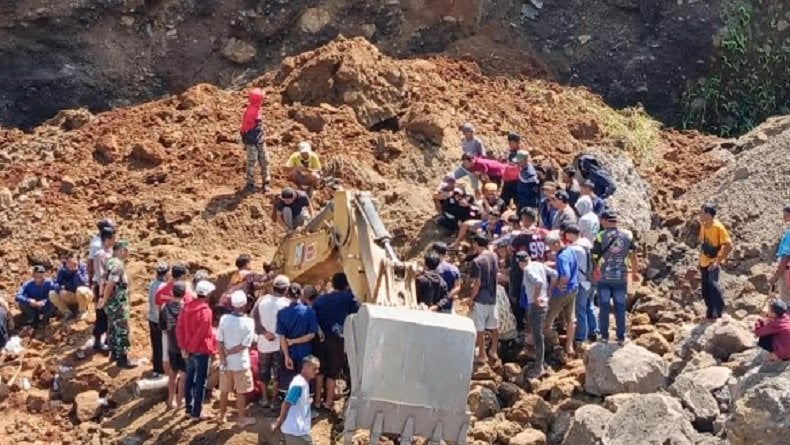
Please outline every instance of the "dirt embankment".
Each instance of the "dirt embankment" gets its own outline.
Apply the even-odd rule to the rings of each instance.
[[[527,149],[560,167],[587,147],[594,146],[625,157],[636,144],[623,128],[646,128],[650,148],[636,166],[650,180],[659,214],[668,212],[677,193],[696,181],[697,170],[717,163],[702,152],[715,141],[700,136],[661,132],[653,126],[641,127],[644,117],[612,110],[585,89],[564,87],[541,80],[487,77],[475,63],[443,59],[393,61],[363,39],[341,39],[317,50],[285,60],[279,68],[252,81],[268,93],[263,111],[276,191],[285,184],[281,166],[300,140],[310,140],[330,172],[352,187],[371,190],[380,198],[382,215],[404,257],[418,244],[438,234],[428,221],[433,211],[429,195],[437,180],[455,164],[460,154],[458,124],[473,120],[484,143],[494,152],[504,150],[507,131],[522,133]],[[242,251],[254,255],[256,269],[272,252],[283,233],[270,222],[270,196],[242,193],[244,160],[236,132],[245,103],[245,93],[198,84],[184,93],[155,102],[94,115],[83,111],[68,111],[28,134],[15,130],[0,131],[0,208],[0,288],[12,293],[34,263],[57,264],[58,256],[71,249],[84,249],[96,218],[107,216],[119,221],[121,236],[131,240],[133,357],[147,356],[148,343],[144,289],[156,259],[187,261],[191,269],[206,268],[216,275]],[[13,392],[3,404],[13,419],[36,419],[0,421],[11,440],[33,442],[61,435],[69,444],[132,435],[151,441],[157,434],[171,442],[246,440],[250,434],[197,426],[174,430],[175,421],[143,402],[131,402],[128,384],[144,370],[120,373],[100,358],[79,359],[73,354],[90,336],[88,323],[80,322],[68,330],[57,323],[43,332],[21,334],[34,359],[25,365],[22,376],[32,381],[33,390]],[[72,367],[77,390],[95,389],[109,394],[110,420],[101,426],[85,421],[76,430],[69,415],[72,402],[48,391],[60,366]]]
[[[642,2],[627,0],[599,0],[558,2],[510,0],[391,0],[378,2],[287,0],[256,2],[237,0],[145,0],[64,2],[51,0],[22,0],[0,4],[0,92],[0,123],[6,126],[32,128],[64,108],[87,107],[95,111],[141,103],[205,82],[225,87],[242,85],[260,71],[274,69],[283,59],[326,43],[339,36],[365,36],[390,56],[444,55],[477,61],[487,74],[525,74],[558,80],[571,85],[586,85],[615,107],[643,104],[652,115],[668,123],[679,123],[679,104],[688,84],[705,75],[721,40],[721,1]],[[754,0],[741,0],[758,13],[770,14],[773,28],[764,30],[778,41],[785,39],[789,11]]]

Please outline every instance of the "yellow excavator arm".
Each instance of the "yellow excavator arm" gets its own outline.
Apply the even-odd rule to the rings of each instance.
[[[370,303],[388,306],[417,307],[415,280],[417,269],[413,262],[400,262],[391,245],[392,238],[381,221],[369,192],[354,192],[338,189],[331,201],[298,232],[283,239],[272,262],[274,269],[303,284],[324,284],[332,274],[341,270],[345,272],[355,298],[361,303]]]
[[[449,441],[464,445],[470,417],[466,407],[466,398],[471,378],[476,331],[470,318],[461,316],[418,310],[415,286],[417,271],[415,263],[398,259],[391,244],[392,238],[384,226],[369,193],[338,190],[331,201],[299,231],[284,238],[272,261],[273,269],[302,284],[324,284],[337,271],[345,272],[355,298],[362,304],[358,313],[347,317],[343,332],[345,349],[349,362],[351,392],[346,404],[343,444],[350,445],[355,429],[370,429],[370,443],[377,443],[382,433],[400,434],[400,444],[410,444],[413,436],[427,437],[431,445]]]

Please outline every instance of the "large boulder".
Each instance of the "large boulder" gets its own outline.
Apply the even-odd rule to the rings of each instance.
[[[694,417],[694,426],[701,431],[713,431],[713,424],[720,412],[717,401],[711,394],[707,388],[691,379],[680,377],[668,389],[669,393],[680,400],[684,407],[688,409]]]
[[[680,348],[679,355],[686,358],[690,357],[694,351],[704,351],[709,353],[718,360],[727,361],[730,355],[744,351],[755,346],[754,334],[739,322],[731,319],[720,319],[713,323],[697,325],[686,334],[686,338],[679,343]]]
[[[648,393],[656,391],[665,386],[668,373],[668,366],[661,357],[639,346],[629,343],[623,347],[613,344],[597,344],[590,349],[585,356],[584,361],[586,370],[584,388],[590,394],[601,396],[626,392],[641,393]]]
[[[484,419],[493,415],[500,411],[500,405],[496,395],[490,388],[479,386],[474,388],[469,392],[467,401],[471,412],[477,419]]]
[[[572,445],[597,445],[601,443],[605,431],[608,423],[613,416],[610,411],[597,405],[585,405],[575,411],[568,431],[563,441],[563,444]]]
[[[693,445],[697,442],[698,434],[684,414],[681,404],[675,399],[665,395],[657,394],[644,394],[633,398],[622,406],[614,415],[609,422],[602,441],[602,445],[663,445],[667,444],[676,445]]]
[[[732,414],[726,425],[728,437],[732,445],[784,445],[790,441],[790,376],[790,362],[772,362],[755,369],[746,374],[734,387],[732,391],[733,402],[732,407]]]

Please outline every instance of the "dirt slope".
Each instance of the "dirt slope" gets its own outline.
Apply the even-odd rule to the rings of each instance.
[[[267,91],[264,116],[276,190],[284,185],[280,167],[299,141],[310,140],[330,172],[352,187],[372,190],[380,199],[382,216],[405,257],[439,233],[427,222],[433,210],[429,195],[437,180],[453,166],[460,154],[457,125],[472,120],[489,150],[502,151],[507,131],[519,131],[534,154],[561,166],[592,144],[625,157],[635,152],[639,170],[653,183],[655,209],[663,215],[679,192],[695,181],[698,170],[719,163],[701,152],[715,141],[695,135],[660,132],[636,112],[620,113],[605,107],[599,98],[580,88],[565,88],[540,80],[486,77],[474,63],[442,59],[392,61],[363,39],[340,39],[326,46],[284,61],[278,70],[267,73],[251,83]],[[106,215],[119,221],[121,237],[131,239],[133,357],[148,355],[144,290],[156,259],[187,261],[193,270],[203,267],[215,274],[228,267],[240,252],[253,254],[256,268],[270,255],[283,233],[270,222],[270,196],[242,193],[243,157],[236,132],[245,103],[245,93],[199,84],[179,96],[93,116],[83,111],[67,111],[28,135],[16,130],[0,131],[0,288],[12,294],[33,263],[57,264],[58,255],[72,249],[84,250],[96,219]],[[44,332],[22,334],[34,357],[21,374],[34,384],[32,392],[15,392],[4,402],[5,409],[18,415],[0,422],[7,434],[3,440],[36,442],[62,434],[64,443],[90,443],[133,434],[152,442],[159,433],[169,443],[248,443],[249,433],[215,431],[203,426],[176,427],[163,413],[143,402],[130,402],[128,382],[143,370],[121,374],[100,358],[79,359],[73,354],[89,337],[89,325],[82,321],[68,330],[57,323]],[[60,365],[72,367],[83,385],[109,393],[111,406],[119,406],[102,430],[92,422],[74,428],[68,414],[72,405],[47,392]],[[23,411],[40,413],[28,420]],[[645,133],[635,141],[634,132]],[[9,368],[1,370],[6,381]]]

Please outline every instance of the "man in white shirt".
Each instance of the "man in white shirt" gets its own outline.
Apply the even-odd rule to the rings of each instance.
[[[251,312],[255,325],[255,332],[258,336],[259,378],[262,388],[262,397],[259,404],[265,407],[269,406],[275,407],[279,388],[277,376],[280,368],[283,364],[283,358],[280,349],[280,339],[276,333],[277,315],[280,309],[287,307],[291,302],[284,295],[291,282],[285,275],[278,275],[273,281],[273,289],[271,294],[267,294],[259,298]],[[272,396],[268,396],[266,390],[270,381],[272,381]]]
[[[278,418],[272,426],[273,431],[282,430],[286,445],[314,445],[311,433],[311,403],[309,381],[316,377],[321,362],[313,355],[309,355],[302,360],[301,372],[293,378],[290,384]]]
[[[548,309],[548,290],[551,279],[557,279],[558,275],[556,271],[547,267],[543,262],[531,261],[529,253],[525,251],[518,251],[515,255],[518,266],[524,271],[523,286],[527,297],[528,313],[535,350],[535,361],[533,366],[526,371],[526,377],[531,378],[538,378],[544,374],[545,342],[543,333],[544,323]]]
[[[252,391],[254,385],[251,367],[249,349],[253,342],[255,329],[253,320],[244,313],[244,309],[247,303],[247,297],[245,291],[235,291],[231,296],[231,303],[233,307],[233,312],[222,316],[219,322],[216,335],[220,360],[220,409],[219,422],[224,424],[227,409],[228,393],[235,390],[238,415],[237,424],[242,427],[254,424],[255,420],[245,416],[246,401],[245,394]]]

